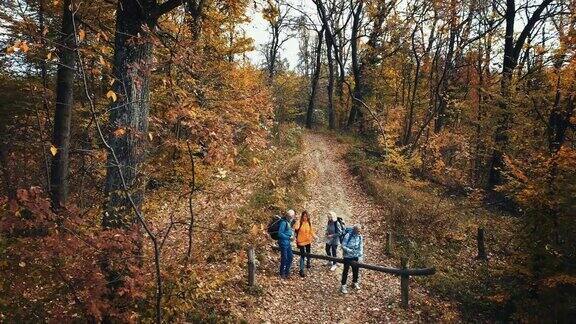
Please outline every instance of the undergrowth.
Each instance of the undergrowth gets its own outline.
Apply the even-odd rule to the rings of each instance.
[[[233,215],[228,215],[220,220],[213,214],[210,227],[216,226],[224,232],[206,236],[205,240],[210,240],[195,248],[202,250],[201,256],[189,267],[175,268],[170,270],[170,275],[165,278],[165,306],[165,318],[171,321],[180,321],[184,312],[186,321],[194,323],[242,323],[245,311],[254,301],[265,293],[264,286],[247,287],[245,276],[247,259],[246,250],[248,246],[255,246],[258,260],[263,261],[270,240],[267,235],[265,228],[270,217],[290,207],[300,204],[305,194],[302,184],[304,174],[297,157],[302,145],[301,128],[291,124],[279,126],[279,133],[276,139],[265,152],[244,151],[239,154],[237,172],[242,172],[251,179],[241,179],[242,183],[253,183],[250,188],[243,186],[242,190],[248,190],[248,195],[238,202],[239,206]]]
[[[530,305],[530,276],[527,266],[528,254],[524,247],[526,238],[523,234],[521,219],[509,215],[484,208],[481,201],[466,197],[450,195],[441,187],[419,180],[413,180],[405,167],[408,162],[372,156],[364,147],[356,145],[347,153],[347,162],[354,173],[358,175],[363,186],[386,210],[386,222],[391,228],[385,229],[391,231],[395,240],[395,255],[409,257],[411,267],[425,267],[434,266],[438,272],[430,277],[418,277],[418,281],[441,297],[458,303],[463,319],[468,322],[481,320],[498,321],[523,321],[530,318],[524,305]],[[489,254],[489,261],[478,260],[476,235],[478,227],[484,227],[487,234],[486,243]]]

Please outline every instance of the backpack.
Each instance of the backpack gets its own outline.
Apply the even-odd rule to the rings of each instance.
[[[346,228],[344,220],[340,217],[337,217],[337,224],[339,224],[342,229],[342,233],[339,236],[340,243],[342,243],[344,236],[346,233]]]
[[[267,229],[267,231],[272,239],[274,240],[278,240],[278,236],[280,224],[282,217],[278,215],[274,215],[268,224]]]

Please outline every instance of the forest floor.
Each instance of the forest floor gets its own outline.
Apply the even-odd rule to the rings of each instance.
[[[458,320],[453,306],[431,295],[428,291],[411,281],[409,310],[403,310],[400,305],[400,281],[398,277],[387,274],[360,269],[361,291],[349,289],[350,293],[346,295],[339,293],[342,265],[332,272],[323,260],[313,260],[305,278],[298,277],[298,266],[299,256],[295,256],[290,279],[282,280],[277,276],[279,259],[277,254],[272,253],[260,264],[258,283],[265,291],[255,304],[251,314],[245,314],[250,322],[290,323],[294,322],[305,323],[309,322],[326,323],[377,323]],[[298,215],[305,208],[310,214],[318,236],[312,247],[312,253],[324,254],[324,243],[322,237],[328,212],[333,211],[344,219],[349,226],[357,223],[362,225],[365,245],[364,249],[365,253],[364,262],[386,266],[398,266],[399,260],[395,258],[388,258],[384,253],[384,234],[386,230],[385,218],[386,206],[379,205],[362,188],[359,182],[349,169],[344,158],[349,146],[331,137],[315,133],[305,132],[303,136],[303,166],[308,176],[306,186],[308,196],[303,206],[293,206]],[[451,318],[439,318],[431,313],[431,309],[450,309]]]

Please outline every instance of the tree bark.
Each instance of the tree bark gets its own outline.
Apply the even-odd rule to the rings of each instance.
[[[360,112],[359,100],[363,100],[363,93],[364,95],[362,72],[361,66],[359,60],[358,43],[359,39],[358,35],[361,23],[361,15],[363,8],[363,1],[359,1],[353,15],[353,20],[351,34],[351,48],[352,68],[355,84],[353,94],[357,100],[353,100],[352,106],[347,123],[348,127],[352,126],[356,120],[359,110]]]
[[[333,50],[333,46],[330,35],[326,35],[327,53],[328,68],[329,72],[327,89],[328,93],[328,104],[327,108],[329,129],[335,129],[335,118],[333,98],[334,86],[334,60],[332,50]],[[327,28],[324,33],[328,33]]]
[[[155,20],[150,17],[155,1],[149,0],[120,0],[118,4],[116,16],[116,32],[113,75],[116,81],[113,88],[119,98],[110,108],[109,123],[112,132],[109,141],[110,145],[120,164],[117,168],[113,154],[108,155],[108,165],[105,188],[105,192],[107,196],[106,212],[103,218],[103,226],[114,228],[128,228],[136,221],[123,188],[122,175],[129,192],[137,207],[141,208],[144,192],[144,176],[141,172],[146,153],[146,140],[148,136],[149,89],[149,77],[152,54],[152,44],[149,39],[150,35],[146,27],[153,28]]]
[[[74,88],[76,38],[73,21],[72,0],[64,0],[63,5],[63,13],[59,51],[60,62],[57,73],[56,104],[53,131],[52,145],[57,148],[56,154],[54,154],[51,165],[51,173],[50,189],[52,204],[54,207],[58,207],[66,203],[68,196],[69,155],[70,143],[70,135],[72,112],[74,101]]]
[[[204,11],[205,0],[194,0],[192,1],[188,1],[186,6],[186,10],[191,17],[190,22],[190,29],[192,34],[192,38],[196,43],[200,38],[202,31],[203,9]]]
[[[321,61],[322,47],[324,28],[319,31],[317,35],[316,56],[315,67],[313,76],[311,82],[311,90],[306,116],[306,128],[312,128],[313,121],[314,103],[318,82],[320,76],[321,70]]]
[[[417,52],[415,43],[415,39],[417,28],[415,28],[413,32],[411,37],[412,45],[412,50],[416,63],[414,82],[412,89],[410,104],[405,123],[403,141],[402,140],[403,145],[409,145],[412,133],[412,129],[414,118],[414,113],[415,105],[417,98],[417,91],[419,86],[420,78],[421,58]]]
[[[338,59],[337,47],[336,49],[335,44],[334,36],[332,32],[324,4],[321,0],[312,0],[316,5],[319,16],[322,22],[325,34],[327,50],[327,57],[329,74],[328,79],[328,84],[327,88],[328,92],[328,107],[327,107],[329,127],[331,129],[335,129],[335,116],[333,102],[334,74],[334,61],[333,50],[337,50],[335,54],[338,62],[342,62]]]

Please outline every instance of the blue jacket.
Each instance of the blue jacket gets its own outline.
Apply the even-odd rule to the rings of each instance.
[[[288,220],[284,219],[283,217],[280,221],[279,227],[278,238],[278,243],[280,246],[284,246],[288,245],[288,247],[291,243],[291,239],[293,235],[293,232]]]
[[[342,242],[343,254],[344,258],[363,258],[363,238],[361,235],[350,232],[345,235]]]

